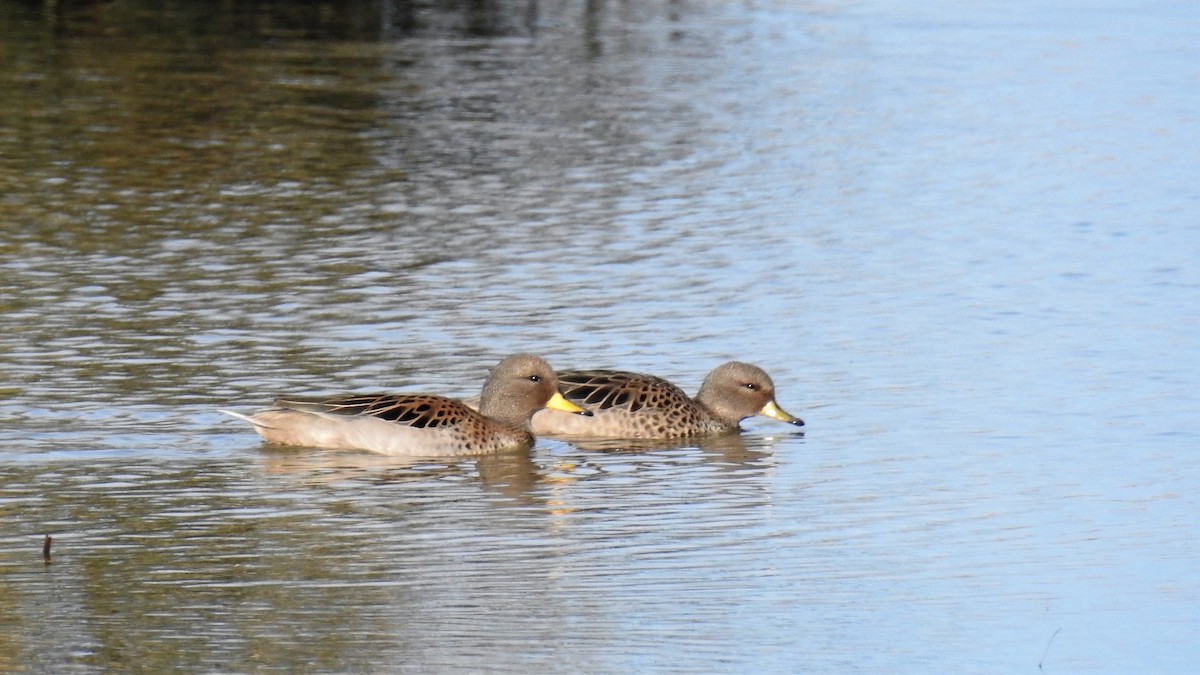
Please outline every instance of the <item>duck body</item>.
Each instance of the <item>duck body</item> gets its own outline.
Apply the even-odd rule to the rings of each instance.
[[[774,385],[770,377],[758,367],[740,362],[729,362],[714,369],[706,378],[695,398],[689,397],[682,389],[665,379],[653,375],[615,370],[572,370],[558,372],[560,392],[570,402],[591,413],[589,417],[563,415],[553,410],[539,410],[532,416],[532,429],[535,434],[568,438],[614,438],[641,439],[710,436],[737,432],[743,419],[758,414],[801,427],[803,421],[783,411],[775,402]]]
[[[533,444],[534,436],[529,430],[494,420],[453,400],[430,394],[376,394],[314,399],[280,398],[269,408],[246,418],[263,439],[271,443],[339,450],[362,450],[389,455],[421,455],[448,456],[484,453]]]
[[[457,400],[433,394],[359,394],[319,398],[279,397],[270,408],[251,415],[225,411],[252,424],[256,432],[267,442],[339,450],[360,450],[395,456],[452,456],[488,453],[516,447],[527,447],[535,441],[529,425],[534,411],[552,405],[572,415],[584,412],[558,395],[556,374],[544,360],[530,355],[518,355],[504,359],[492,371],[484,385],[478,411]]]

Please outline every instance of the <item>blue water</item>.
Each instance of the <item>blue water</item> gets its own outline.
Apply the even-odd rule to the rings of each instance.
[[[1191,672],[1200,658],[1199,510],[1200,208],[1195,148],[1200,147],[1200,9],[1185,3],[938,3],[921,5],[688,2],[582,6],[495,2],[483,14],[413,5],[413,24],[377,31],[352,2],[341,15],[225,17],[206,23],[171,7],[155,22],[135,3],[78,15],[54,34],[41,15],[6,9],[9,69],[0,148],[4,335],[0,337],[0,605],[2,670],[680,672]],[[807,420],[804,432],[762,419],[733,441],[615,452],[542,438],[530,453],[455,464],[271,448],[216,408],[254,409],[276,393],[395,389],[474,395],[489,365],[513,351],[538,352],[560,367],[616,367],[657,373],[693,392],[710,368],[729,358],[756,362],[774,376],[781,406]],[[54,533],[55,562],[44,567],[39,553],[44,532]]]

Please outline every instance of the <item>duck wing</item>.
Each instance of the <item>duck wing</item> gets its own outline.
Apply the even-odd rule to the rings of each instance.
[[[478,414],[460,402],[440,396],[427,394],[356,394],[333,397],[313,398],[280,397],[275,400],[274,407],[329,416],[357,417],[368,416],[405,426],[417,428],[434,428],[453,425]]]
[[[560,391],[566,399],[590,411],[614,409],[633,413],[643,409],[651,409],[684,407],[692,405],[692,401],[683,390],[663,378],[647,374],[610,370],[579,370],[575,371],[560,371],[558,375]]]

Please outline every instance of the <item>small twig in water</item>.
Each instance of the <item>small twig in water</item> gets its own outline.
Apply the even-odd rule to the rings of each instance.
[[[52,537],[47,533],[44,537],[42,550],[43,560],[45,564],[50,564],[52,560],[51,553]]]
[[[1039,671],[1041,671],[1047,654],[1049,650],[1051,645],[1056,637],[1062,629],[1060,627],[1053,633],[1049,640],[1047,644],[1040,660],[1038,664]]]

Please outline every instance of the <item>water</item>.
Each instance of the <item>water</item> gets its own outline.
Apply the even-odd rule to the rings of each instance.
[[[145,671],[948,672],[1189,672],[1200,657],[1197,505],[1200,195],[1195,186],[1200,11],[1181,3],[1119,4],[1036,4],[602,3],[320,4],[123,2],[44,9],[35,3],[0,4],[0,311],[0,670],[41,672]],[[512,351],[533,351],[564,367],[619,367],[659,373],[694,391],[709,368],[732,358],[757,362],[775,377],[781,405],[809,422],[804,432],[754,419],[741,437],[693,445],[616,449],[542,440],[528,452],[453,463],[267,447],[216,408],[255,409],[273,394],[392,389],[475,395],[488,367]],[[43,534],[53,534],[53,563],[40,559]]]

